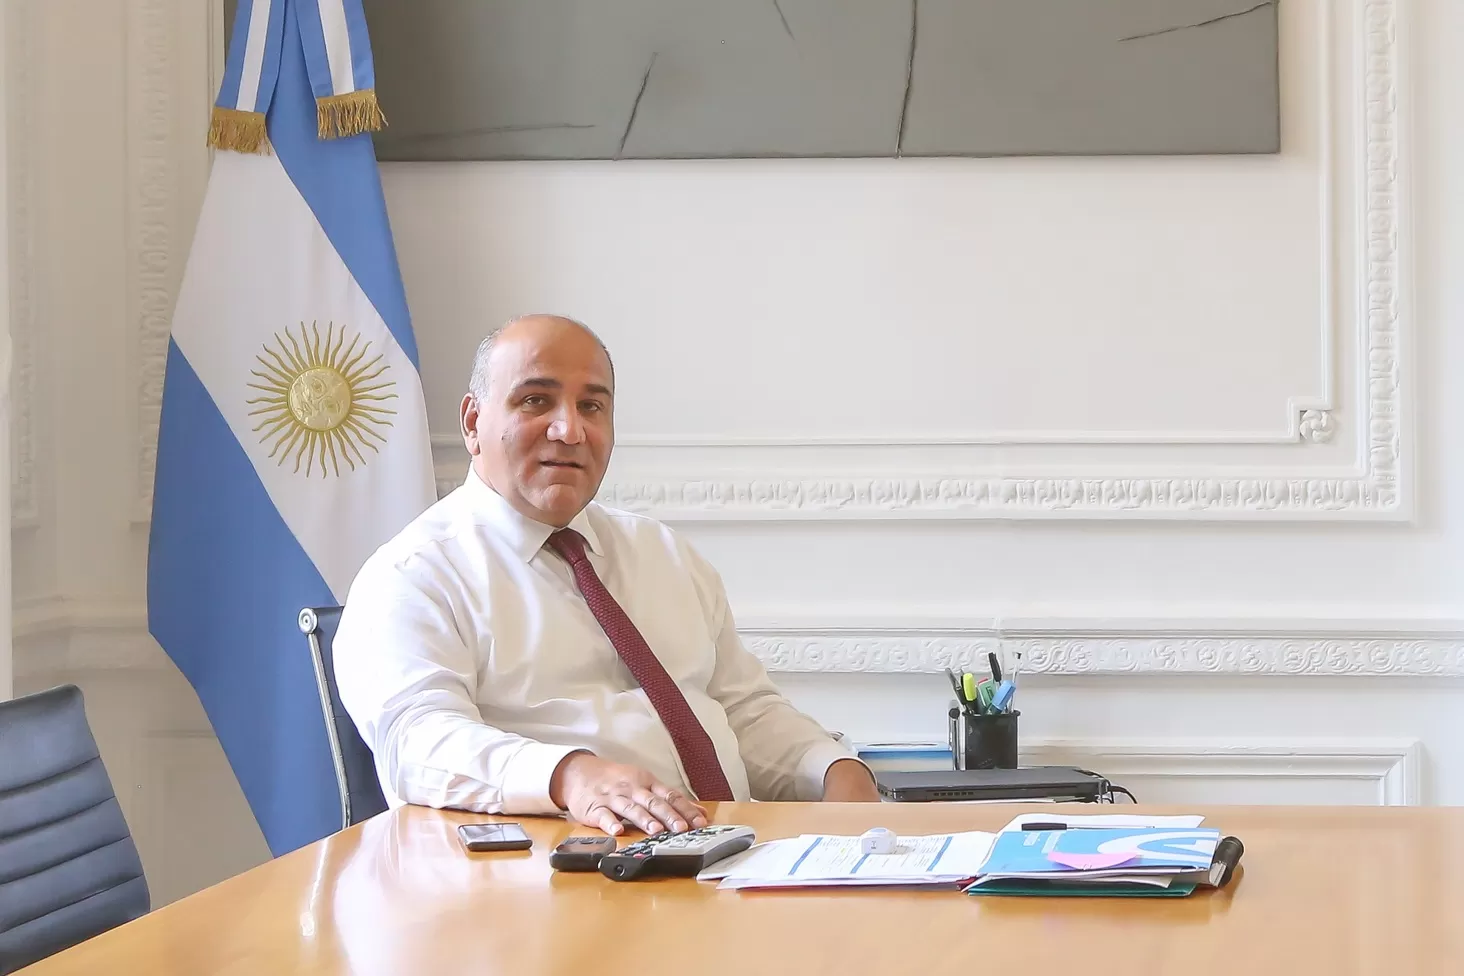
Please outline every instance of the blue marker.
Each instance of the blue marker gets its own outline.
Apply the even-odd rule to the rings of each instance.
[[[1012,680],[1008,679],[1002,682],[992,697],[991,704],[991,711],[996,713],[1005,712],[1015,693],[1015,686]]]

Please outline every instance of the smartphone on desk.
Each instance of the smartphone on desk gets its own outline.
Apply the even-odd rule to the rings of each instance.
[[[483,823],[459,825],[458,832],[465,849],[472,852],[525,850],[532,847],[532,841],[519,823]]]

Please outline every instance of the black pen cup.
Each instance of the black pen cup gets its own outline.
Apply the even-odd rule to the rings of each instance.
[[[1018,720],[1020,713],[1015,711],[992,714],[973,714],[961,709],[958,716],[949,721],[954,768],[962,770],[991,769],[1014,769],[1018,767]]]

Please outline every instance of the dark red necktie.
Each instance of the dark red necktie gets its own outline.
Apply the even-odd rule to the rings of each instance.
[[[678,688],[623,609],[614,599],[595,572],[585,552],[585,540],[576,530],[564,529],[552,534],[548,543],[570,566],[581,594],[620,657],[647,695],[673,740],[696,798],[705,801],[734,800],[733,796],[716,754],[715,747]]]

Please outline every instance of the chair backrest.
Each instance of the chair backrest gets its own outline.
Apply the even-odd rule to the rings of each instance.
[[[342,610],[339,606],[303,608],[299,615],[299,627],[306,637],[313,665],[341,800],[343,829],[385,811],[388,806],[378,780],[373,754],[360,735],[356,725],[341,703],[337,689],[332,646]]]
[[[0,703],[0,973],[8,973],[148,913],[151,902],[140,859],[85,714],[82,692],[75,685],[66,685]]]

